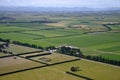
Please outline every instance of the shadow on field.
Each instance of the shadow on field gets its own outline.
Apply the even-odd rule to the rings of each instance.
[[[94,79],[83,76],[76,74],[75,74],[71,72],[66,72],[66,73],[77,77],[82,78],[86,80],[94,80]]]

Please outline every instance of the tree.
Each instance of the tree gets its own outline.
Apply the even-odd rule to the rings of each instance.
[[[79,70],[79,67],[71,67],[71,71],[73,71],[74,72]]]

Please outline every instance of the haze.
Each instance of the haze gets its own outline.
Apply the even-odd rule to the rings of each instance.
[[[15,7],[24,7],[22,6],[27,7],[82,7],[97,8],[104,8],[108,7],[106,8],[111,7],[120,7],[120,0],[0,0],[0,6],[10,7],[8,6]]]

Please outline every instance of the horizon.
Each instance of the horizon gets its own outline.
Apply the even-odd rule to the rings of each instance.
[[[93,1],[89,0],[83,0],[85,1],[81,0],[49,0],[45,1],[39,0],[33,0],[35,1],[31,0],[25,0],[27,1],[23,0],[0,0],[0,7],[45,7],[49,8],[49,7],[53,8],[57,7],[55,8],[60,8],[64,7],[69,8],[81,7],[94,8],[112,8],[110,7],[116,8],[120,8],[120,0],[104,0],[106,1],[102,0],[91,0]]]

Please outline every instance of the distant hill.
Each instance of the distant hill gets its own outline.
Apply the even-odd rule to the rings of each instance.
[[[63,7],[0,7],[0,11],[34,11],[32,12],[37,11],[37,12],[42,11],[99,11],[104,10],[102,11],[108,10],[109,11],[110,10],[115,11],[117,11],[115,10],[120,11],[120,8],[95,8],[81,7],[75,7],[71,8]]]

